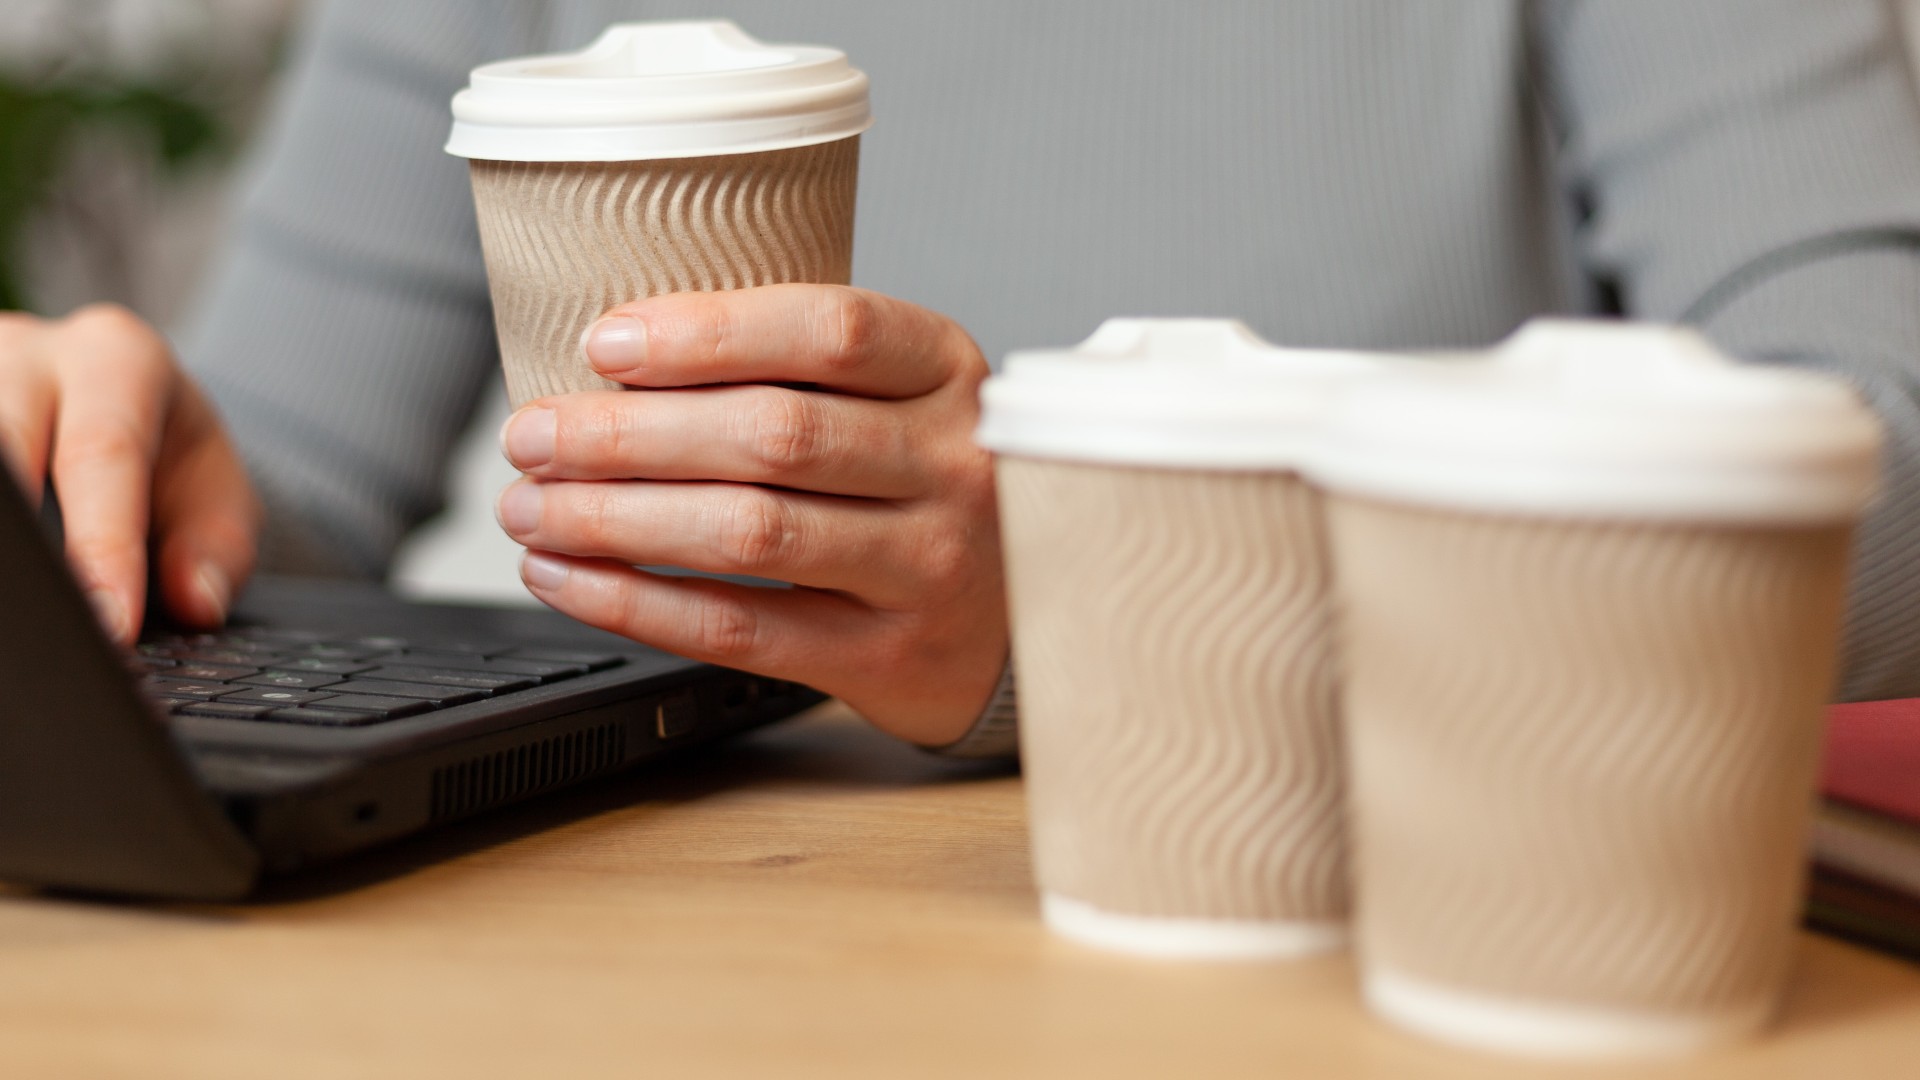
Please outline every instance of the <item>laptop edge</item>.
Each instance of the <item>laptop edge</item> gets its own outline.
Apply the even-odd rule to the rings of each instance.
[[[159,898],[231,901],[249,894],[263,873],[295,869],[770,722],[825,699],[809,689],[668,656],[545,612],[406,604],[375,588],[262,580],[243,597],[235,618],[268,626],[363,627],[365,633],[417,632],[424,639],[483,635],[489,629],[532,641],[581,641],[628,657],[627,664],[491,700],[362,728],[308,728],[297,725],[160,716],[140,692],[121,652],[103,637],[78,587],[13,484],[0,479],[0,674],[7,689],[0,705],[0,881]]]

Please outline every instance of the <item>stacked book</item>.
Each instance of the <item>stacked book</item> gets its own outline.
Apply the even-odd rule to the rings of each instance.
[[[1814,871],[1806,919],[1813,927],[1889,952],[1920,960],[1920,698],[1836,705],[1830,708],[1821,804],[1813,835]]]

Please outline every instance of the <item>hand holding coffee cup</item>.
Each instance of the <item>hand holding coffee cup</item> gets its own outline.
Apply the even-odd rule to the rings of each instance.
[[[617,25],[584,52],[484,65],[456,101],[451,151],[470,157],[510,396],[519,408],[502,430],[502,449],[523,474],[495,507],[504,531],[528,548],[520,576],[537,599],[583,622],[677,654],[809,685],[839,697],[882,729],[925,746],[957,740],[986,705],[1006,661],[1006,633],[989,459],[970,442],[986,362],[966,332],[941,314],[847,285],[858,136],[868,123],[867,81],[836,49],[760,44],[725,22]],[[790,590],[647,572],[648,565],[779,580]]]

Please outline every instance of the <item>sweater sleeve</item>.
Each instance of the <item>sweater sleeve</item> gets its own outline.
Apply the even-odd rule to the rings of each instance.
[[[269,567],[379,575],[405,531],[440,510],[448,454],[494,370],[491,315],[464,163],[441,152],[450,121],[448,102],[476,62],[528,50],[539,8],[505,2],[343,0],[320,6],[304,28],[286,91],[255,159],[229,243],[180,342],[184,363],[217,402],[271,509],[264,554]]]
[[[1539,9],[1540,70],[1565,191],[1574,210],[1574,254],[1590,277],[1610,288],[1627,315],[1693,322],[1736,355],[1754,361],[1826,370],[1849,380],[1880,413],[1889,433],[1884,494],[1859,535],[1840,692],[1845,700],[1920,695],[1920,113],[1894,4],[1875,0],[1560,0]]]

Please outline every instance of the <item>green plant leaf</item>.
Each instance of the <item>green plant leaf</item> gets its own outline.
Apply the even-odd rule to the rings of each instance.
[[[27,308],[21,240],[29,215],[44,205],[75,136],[88,129],[114,129],[150,148],[164,168],[175,169],[225,144],[230,134],[214,107],[179,90],[162,84],[100,80],[73,82],[33,83],[0,73],[0,310]]]

